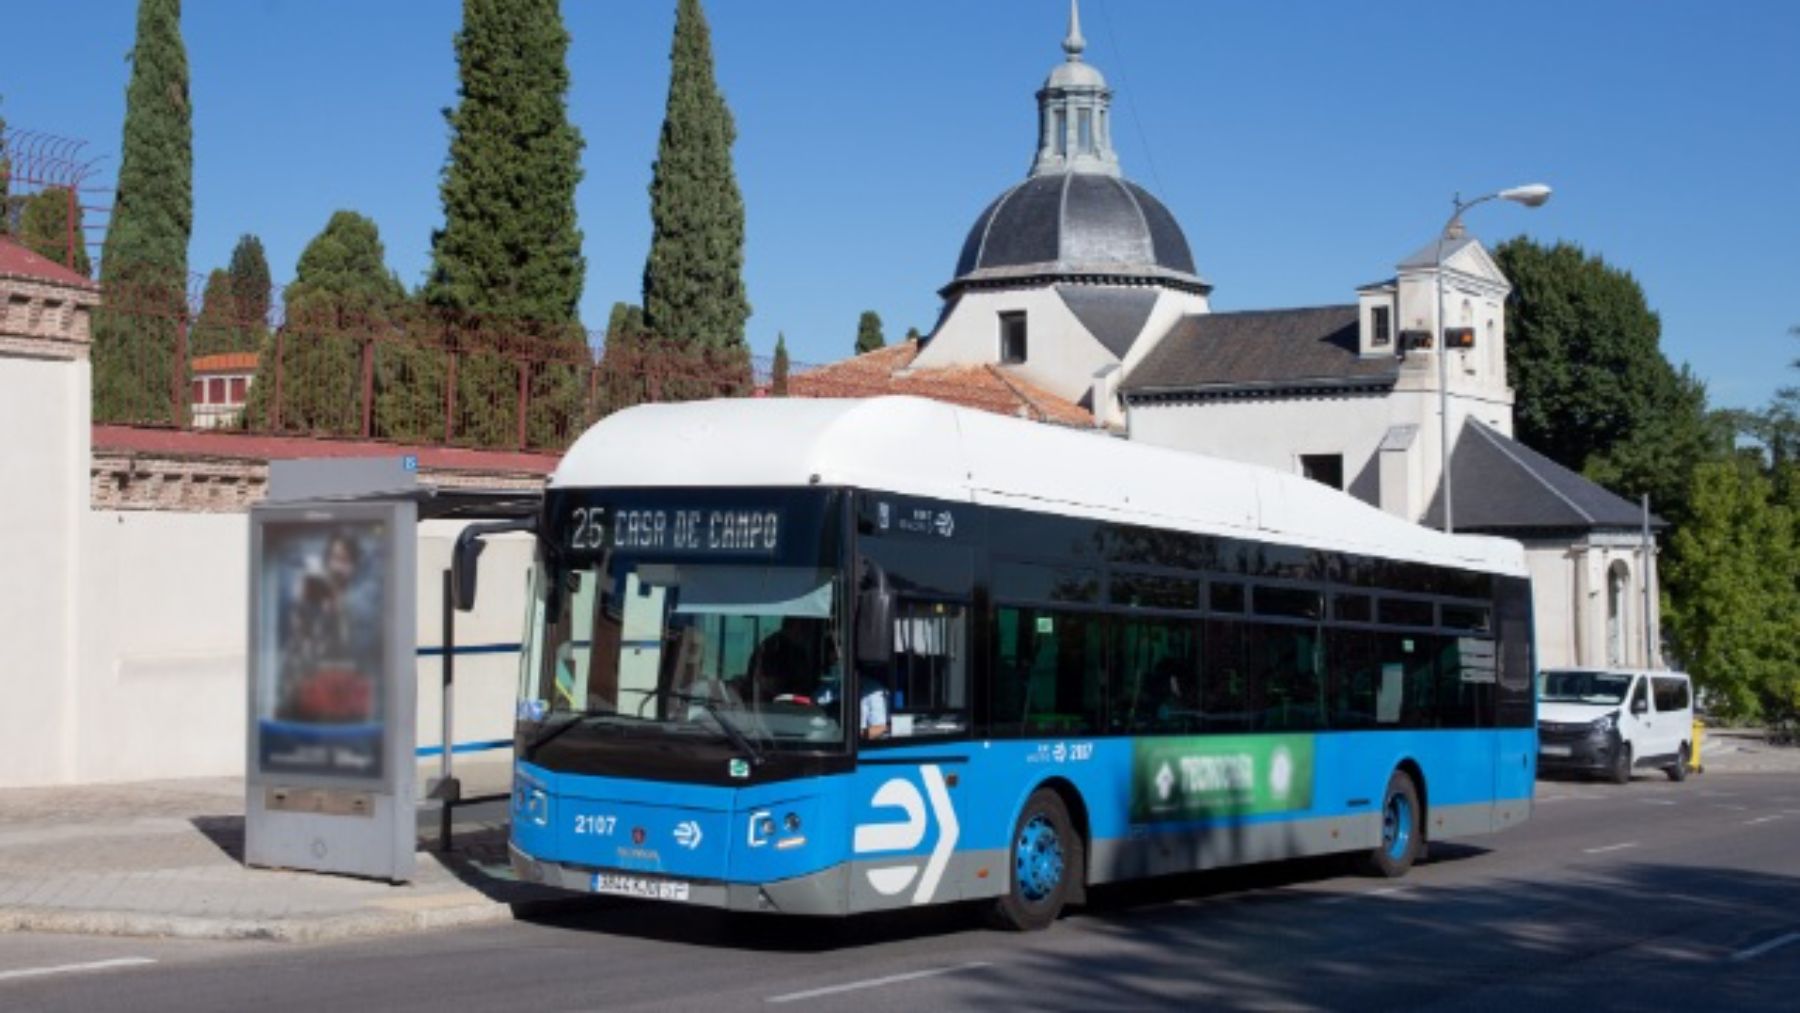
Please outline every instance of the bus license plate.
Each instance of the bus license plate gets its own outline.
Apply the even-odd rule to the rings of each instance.
[[[647,899],[684,902],[689,900],[689,884],[685,882],[600,873],[593,876],[591,892]]]
[[[1567,757],[1572,755],[1572,747],[1565,745],[1557,745],[1545,744],[1540,746],[1540,751],[1543,755],[1559,757]]]

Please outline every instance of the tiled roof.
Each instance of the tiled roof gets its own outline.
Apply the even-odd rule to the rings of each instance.
[[[259,356],[255,352],[229,352],[212,354],[198,357],[192,361],[192,370],[196,373],[232,373],[253,372],[258,368]]]
[[[912,395],[1011,416],[1078,427],[1093,427],[1092,413],[994,364],[963,365],[917,370],[908,368],[920,350],[916,340],[909,340],[858,356],[792,375],[787,388],[791,397],[870,397],[886,395]]]
[[[1389,354],[1364,358],[1358,354],[1358,306],[1344,305],[1308,308],[1200,314],[1183,317],[1126,377],[1121,389],[1127,396],[1166,393],[1214,393],[1259,389],[1275,389],[1390,386],[1399,374],[1399,359]]]
[[[1552,460],[1476,420],[1470,419],[1451,456],[1454,503],[1454,523],[1457,530],[1501,534],[1546,531],[1639,530],[1643,522],[1641,508]],[[1440,527],[1443,510],[1441,488],[1433,499],[1421,523]],[[1651,525],[1664,528],[1665,522],[1652,514]]]
[[[95,282],[55,261],[45,258],[13,240],[0,237],[0,276],[19,277],[56,284],[91,289],[98,287]]]

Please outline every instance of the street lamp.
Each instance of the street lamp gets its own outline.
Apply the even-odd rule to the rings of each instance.
[[[1443,530],[1447,533],[1453,532],[1452,483],[1450,461],[1450,436],[1447,359],[1448,348],[1445,329],[1443,262],[1444,245],[1447,239],[1460,237],[1463,231],[1462,216],[1468,209],[1491,200],[1502,199],[1535,208],[1547,202],[1552,192],[1549,186],[1542,184],[1529,184],[1501,190],[1469,201],[1463,201],[1458,193],[1453,198],[1454,212],[1438,237],[1435,258],[1436,310],[1436,333],[1439,389],[1441,482],[1443,493]]]

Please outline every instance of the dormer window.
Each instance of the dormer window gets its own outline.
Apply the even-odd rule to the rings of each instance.
[[[1371,308],[1370,323],[1370,346],[1379,348],[1390,345],[1392,340],[1391,319],[1391,308],[1382,304]]]
[[[1027,328],[1026,314],[1022,312],[1004,312],[999,315],[1000,331],[1000,360],[1002,364],[1020,364],[1025,362],[1027,357]]]

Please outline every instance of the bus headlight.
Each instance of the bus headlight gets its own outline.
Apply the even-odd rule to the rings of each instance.
[[[784,829],[787,833],[793,833],[798,831],[801,826],[801,820],[797,813],[789,812],[784,817],[783,825]]]

